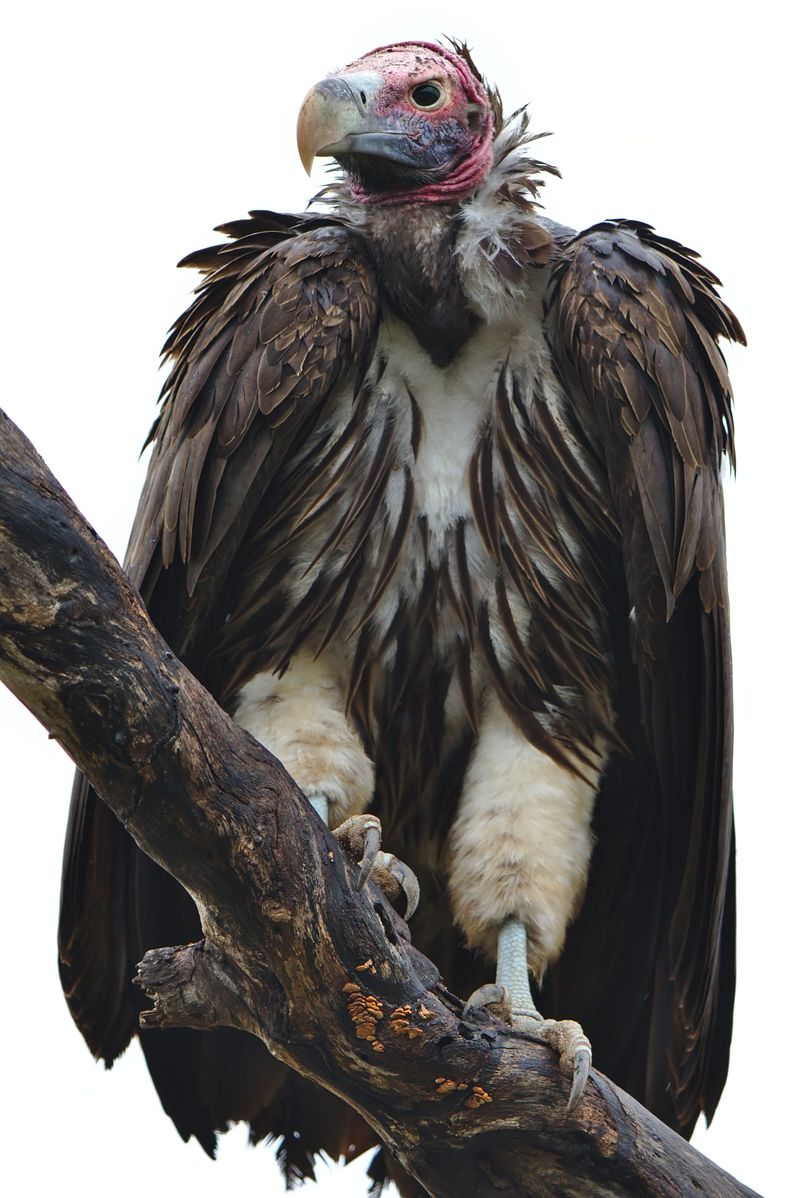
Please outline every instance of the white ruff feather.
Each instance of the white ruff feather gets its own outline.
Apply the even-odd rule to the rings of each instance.
[[[528,114],[523,109],[506,121],[495,142],[493,166],[484,182],[470,200],[463,204],[461,212],[462,229],[456,246],[465,293],[475,308],[490,323],[515,317],[534,304],[537,325],[541,320],[541,304],[547,273],[540,269],[528,269],[519,248],[520,233],[526,225],[540,227],[535,208],[538,179],[534,176],[541,165],[531,158],[529,146],[535,138],[528,135]],[[506,257],[519,268],[519,278],[512,278],[495,268],[500,257]],[[525,207],[509,202],[509,189],[514,190]]]

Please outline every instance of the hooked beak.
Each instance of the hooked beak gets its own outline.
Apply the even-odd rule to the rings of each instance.
[[[298,118],[297,131],[298,152],[305,170],[309,175],[315,157],[355,154],[371,154],[406,164],[412,161],[403,145],[406,139],[400,131],[388,130],[372,112],[372,102],[383,86],[383,79],[377,73],[362,72],[327,78],[313,87],[304,99]]]

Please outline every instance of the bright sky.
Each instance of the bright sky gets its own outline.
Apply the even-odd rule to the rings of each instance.
[[[702,252],[748,332],[750,349],[727,354],[736,386],[739,476],[727,490],[738,734],[736,758],[740,934],[739,993],[730,1080],[713,1127],[696,1141],[712,1158],[769,1198],[789,1198],[797,1136],[790,1120],[795,1017],[798,798],[793,753],[797,740],[794,526],[798,395],[787,349],[796,350],[794,283],[794,130],[782,127],[796,70],[791,38],[776,4],[620,3],[531,6],[512,20],[507,6],[408,1],[399,20],[353,3],[286,5],[141,0],[134,6],[76,0],[15,5],[4,21],[1,82],[4,122],[2,209],[3,406],[22,427],[101,536],[121,556],[144,472],[136,456],[154,415],[159,349],[168,326],[185,305],[194,279],[172,266],[187,251],[210,242],[212,226],[254,207],[301,209],[312,190],[294,153],[294,121],[303,94],[314,81],[380,43],[452,33],[470,41],[480,68],[502,89],[508,111],[530,100],[535,126],[556,134],[539,148],[565,175],[547,184],[546,212],[579,228],[610,215],[640,218]],[[0,695],[2,980],[3,1158],[16,1193],[134,1197],[145,1183],[153,1194],[280,1194],[269,1149],[248,1150],[241,1129],[227,1136],[216,1165],[194,1144],[184,1146],[160,1108],[135,1046],[109,1075],[93,1063],[66,1011],[57,980],[55,938],[61,847],[72,769],[65,756],[4,690]],[[324,1168],[312,1198],[361,1193],[359,1177]]]

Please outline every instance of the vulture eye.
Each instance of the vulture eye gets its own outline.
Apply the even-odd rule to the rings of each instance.
[[[443,99],[444,93],[442,88],[438,85],[429,81],[413,88],[410,94],[411,101],[417,108],[429,110],[438,107]]]

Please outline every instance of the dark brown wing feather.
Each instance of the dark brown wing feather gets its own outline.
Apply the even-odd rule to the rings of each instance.
[[[164,410],[152,433],[155,446],[125,561],[130,576],[146,597],[157,624],[180,653],[191,644],[193,658],[202,656],[206,637],[216,635],[219,601],[230,563],[248,534],[250,518],[286,459],[317,422],[334,385],[349,370],[368,364],[377,318],[377,287],[364,242],[344,227],[311,220],[291,236],[272,214],[257,214],[252,220],[222,227],[237,234],[235,242],[195,254],[183,262],[209,272],[195,303],[174,327],[164,351],[176,361],[166,385]]]
[[[702,1109],[711,1118],[726,1075],[734,986],[734,894],[731,778],[732,710],[724,528],[720,476],[723,453],[733,457],[730,386],[717,338],[744,340],[739,324],[715,292],[716,281],[691,252],[636,223],[607,221],[573,239],[554,273],[549,301],[550,334],[557,364],[583,418],[603,449],[620,540],[608,553],[608,608],[620,675],[618,725],[632,756],[613,760],[599,797],[596,820],[598,841],[586,901],[551,984],[559,1008],[584,1020],[597,1049],[597,1064],[669,1123],[688,1135]]]
[[[129,547],[126,570],[144,595],[156,626],[201,679],[223,621],[229,564],[251,533],[249,520],[298,441],[316,424],[336,383],[351,371],[356,389],[377,328],[377,290],[371,262],[359,237],[330,221],[254,212],[249,219],[223,228],[234,240],[186,259],[208,275],[194,303],[173,329],[165,349],[175,363],[165,388],[164,407],[151,435],[154,448]],[[93,1054],[111,1064],[136,1032],[141,999],[129,979],[146,948],[198,939],[201,927],[192,901],[173,880],[142,854],[79,774],[74,788],[64,861],[59,939],[61,976],[70,1009]],[[194,1135],[213,1154],[217,1132],[236,1118],[250,1121],[254,1137],[283,1136],[282,1159],[291,1178],[313,1175],[313,1151],[345,1155],[356,1138],[347,1109],[326,1094],[313,1107],[313,1128],[301,1124],[307,1138],[298,1145],[296,1111],[304,1109],[300,1082],[270,1057],[262,1043],[229,1029],[208,1033],[181,1031],[140,1033],[148,1064],[163,1104],[184,1138]]]

